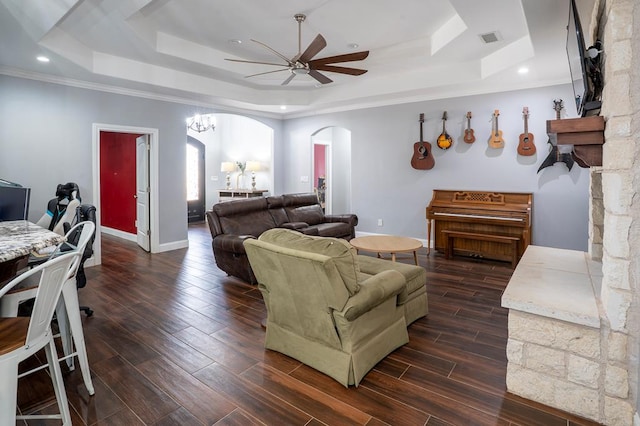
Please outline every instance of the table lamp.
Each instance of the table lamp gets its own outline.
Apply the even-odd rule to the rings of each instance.
[[[251,171],[251,182],[252,190],[256,190],[255,172],[260,170],[260,162],[258,161],[247,161],[246,166],[246,170]]]
[[[234,172],[236,165],[232,162],[222,162],[221,165],[221,170],[222,172],[226,172],[226,188],[228,191],[231,187],[230,178],[230,172]]]

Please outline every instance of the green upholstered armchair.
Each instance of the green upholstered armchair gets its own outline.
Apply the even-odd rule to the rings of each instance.
[[[403,306],[398,305],[397,297],[405,287],[406,279],[399,271],[387,270],[359,282],[360,275],[355,248],[342,239],[309,236],[287,229],[273,229],[263,233],[259,238],[244,241],[246,251],[268,311],[265,342],[267,348],[290,356],[330,376],[345,386],[358,385],[367,372],[392,351],[408,342]]]

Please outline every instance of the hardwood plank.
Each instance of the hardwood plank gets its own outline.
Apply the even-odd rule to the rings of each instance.
[[[147,379],[132,365],[119,356],[111,359],[102,361],[93,366],[97,374],[121,400],[126,401],[128,407],[145,423],[152,423],[160,419],[178,408],[178,404],[164,392]]]
[[[369,389],[361,385],[357,388],[348,389],[329,377],[305,365],[302,365],[291,374],[292,377],[327,394],[332,396],[341,401],[357,408],[375,418],[392,425],[420,425],[425,424],[430,415],[425,411]]]
[[[537,424],[549,426],[566,426],[566,419],[561,418],[543,411],[521,404],[509,399],[505,399],[503,395],[492,394],[465,383],[447,379],[439,375],[411,366],[403,376],[402,380],[452,400],[464,400],[466,405],[495,417],[499,416],[508,421],[520,424],[524,421],[533,421]]]
[[[219,393],[210,388],[177,365],[165,359],[155,359],[141,364],[137,368],[144,376],[162,390],[196,418],[204,424],[212,424],[220,420],[235,410],[237,406],[225,398]]]
[[[230,372],[218,364],[213,364],[193,374],[197,378],[259,420],[269,424],[280,424],[303,425],[310,421],[311,417],[285,401],[277,397],[258,386]]]
[[[371,416],[350,405],[343,402],[310,386],[302,384],[298,381],[270,367],[259,364],[241,374],[242,377],[280,398],[325,424],[336,425],[364,425],[370,420]]]
[[[448,398],[430,390],[411,384],[405,380],[399,381],[373,370],[364,379],[361,386],[413,407],[420,407],[425,411],[446,421],[455,424],[500,425],[509,426],[509,421],[489,414],[470,406],[465,403],[457,403],[455,399]]]
[[[206,424],[201,422],[196,418],[188,411],[181,407],[161,419],[155,423],[155,426],[202,426]]]
[[[261,422],[240,409],[236,409],[226,417],[215,423],[216,426],[264,426],[266,423]]]
[[[220,364],[224,366],[234,373],[239,374],[257,363],[257,360],[245,355],[243,352],[236,350],[228,346],[219,340],[205,334],[194,328],[189,328],[179,332],[174,335],[176,337]]]
[[[123,410],[129,409],[125,403],[106,385],[102,379],[94,374],[92,374],[92,382],[96,391],[94,396],[89,395],[84,384],[81,373],[78,368],[65,377],[65,385],[68,401],[84,424],[90,425],[103,420]]]
[[[171,361],[181,365],[181,368],[190,373],[192,373],[212,363],[213,360],[174,336],[159,329],[150,329],[134,334],[138,339]]]

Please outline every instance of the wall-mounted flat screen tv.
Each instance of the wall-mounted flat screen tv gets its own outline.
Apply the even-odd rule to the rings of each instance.
[[[569,19],[567,29],[567,35],[566,48],[576,104],[576,111],[579,116],[583,116],[600,109],[601,103],[599,98],[601,90],[599,63],[599,55],[595,58],[588,56],[583,32],[575,0],[570,1]]]

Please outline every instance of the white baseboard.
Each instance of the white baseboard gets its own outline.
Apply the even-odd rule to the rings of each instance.
[[[101,227],[101,232],[106,234],[134,242],[137,242],[137,235],[119,230],[111,228],[105,227]],[[189,245],[188,240],[183,240],[179,241],[176,241],[159,245],[158,250],[152,253],[157,253],[169,251],[178,249],[187,248]]]
[[[163,244],[160,244],[157,253],[175,250],[189,247],[189,241],[187,240],[181,240]]]
[[[101,232],[110,235],[130,241],[137,242],[137,238],[136,234],[134,234],[108,227],[102,226],[100,229]]]

